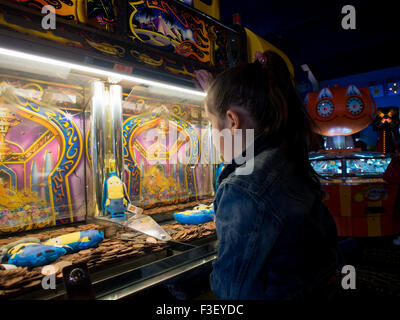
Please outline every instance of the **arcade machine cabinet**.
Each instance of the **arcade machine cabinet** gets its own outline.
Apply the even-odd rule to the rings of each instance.
[[[62,280],[62,267],[81,262],[87,263],[97,298],[116,299],[130,295],[144,288],[212,260],[216,251],[215,227],[213,221],[200,225],[182,225],[173,220],[173,213],[212,202],[214,193],[213,150],[203,107],[204,93],[194,87],[194,69],[207,69],[215,73],[237,63],[241,47],[237,32],[177,1],[148,1],[131,3],[125,2],[103,1],[104,7],[89,1],[60,2],[56,9],[56,29],[42,29],[41,1],[1,1],[0,6],[0,202],[0,243],[6,253],[2,258],[2,268],[13,268],[0,271],[0,296],[7,298],[28,298],[47,299],[62,298],[65,293]],[[167,242],[137,233],[99,219],[111,215],[103,209],[104,181],[109,181],[108,195],[114,202],[121,199],[128,200],[159,222],[173,240]],[[57,290],[42,290],[41,283],[47,265],[52,265],[57,276]],[[117,194],[122,181],[126,187],[125,193]],[[35,244],[16,243],[28,237]],[[63,255],[57,246],[67,250]],[[115,192],[120,198],[111,196]]]
[[[243,42],[243,32],[232,29],[191,7],[198,2],[186,4],[179,1],[147,1],[131,2],[103,1],[101,7],[92,1],[60,2],[56,8],[56,29],[43,29],[42,1],[0,1],[0,242],[3,252],[0,275],[0,298],[62,299],[66,293],[62,279],[62,268],[81,262],[87,264],[97,299],[117,299],[133,295],[143,289],[212,261],[216,256],[217,244],[213,220],[200,225],[182,225],[173,220],[173,213],[191,208],[200,204],[209,204],[213,201],[215,177],[213,159],[217,157],[212,147],[208,124],[204,117],[203,101],[205,94],[195,87],[194,70],[205,69],[217,73],[253,56],[254,52],[247,52],[247,38]],[[144,210],[143,214],[153,217],[171,237],[172,241],[162,241],[103,221],[111,215],[104,210],[104,181],[109,181],[107,192],[114,202],[125,199]],[[57,290],[42,290],[41,279],[50,273],[57,276]]]

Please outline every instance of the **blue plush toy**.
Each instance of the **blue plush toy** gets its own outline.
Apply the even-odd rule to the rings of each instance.
[[[65,254],[66,250],[62,248],[36,243],[22,243],[15,246],[7,251],[8,263],[11,264],[22,267],[29,267],[31,268],[46,265],[56,260]]]
[[[49,240],[43,244],[55,246],[60,246],[65,249],[67,253],[74,253],[83,250],[95,247],[104,240],[104,236],[103,232],[96,230],[88,230],[82,231],[66,234]]]
[[[213,219],[214,213],[213,207],[211,204],[210,206],[204,205],[200,205],[191,210],[180,212],[174,214],[174,217],[176,221],[182,224],[191,224],[196,225],[205,223],[210,221]]]

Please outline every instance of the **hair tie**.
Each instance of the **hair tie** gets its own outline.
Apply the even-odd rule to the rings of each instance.
[[[256,51],[254,55],[255,59],[261,64],[263,68],[266,68],[268,59],[267,58],[265,55],[258,51]]]

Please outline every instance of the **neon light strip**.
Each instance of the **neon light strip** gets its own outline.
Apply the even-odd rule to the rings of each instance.
[[[34,62],[38,62],[45,63],[51,65],[72,69],[79,71],[83,71],[93,75],[105,76],[115,78],[136,82],[152,86],[180,92],[187,93],[193,95],[205,97],[206,93],[199,91],[171,85],[159,82],[132,76],[124,74],[81,65],[68,62],[45,57],[29,54],[23,52],[1,48],[0,46],[0,54],[8,56],[15,58],[15,57]]]

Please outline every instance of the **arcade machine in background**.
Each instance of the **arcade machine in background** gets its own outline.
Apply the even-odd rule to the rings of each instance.
[[[351,136],[367,127],[375,118],[377,114],[376,105],[367,88],[358,88],[353,85],[345,87],[324,88],[318,92],[307,94],[306,101],[309,113],[316,124],[315,131],[324,137],[324,149],[309,154],[311,165],[320,176],[323,189],[323,201],[330,211],[336,223],[341,243],[347,262],[356,265],[357,275],[357,280],[365,290],[360,290],[359,295],[367,294],[400,295],[400,291],[393,281],[399,281],[398,272],[400,252],[399,248],[393,245],[393,238],[400,233],[400,201],[399,184],[385,181],[384,177],[385,173],[396,154],[388,152],[372,152],[362,151],[355,147]],[[379,118],[386,119],[382,111],[378,111],[375,126]]]

